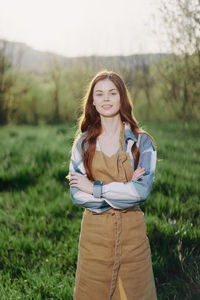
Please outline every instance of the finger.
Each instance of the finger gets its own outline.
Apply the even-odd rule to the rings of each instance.
[[[78,187],[78,185],[76,184],[69,184],[71,188],[72,187]]]
[[[139,176],[137,173],[136,178],[139,178],[143,176],[143,175],[140,174]]]
[[[72,186],[78,186],[78,183],[76,182],[70,182],[69,185]]]
[[[145,173],[145,169],[140,169],[142,170],[138,170],[136,173],[136,174],[140,174]]]
[[[140,176],[142,175],[146,172],[145,171],[141,171],[136,174]]]
[[[142,175],[144,174],[141,174],[136,176],[137,178],[138,179],[144,176]]]
[[[138,168],[134,171],[140,172],[141,171],[145,171],[145,168]]]
[[[75,175],[70,176],[70,179],[78,179],[79,177],[77,174]]]
[[[133,175],[133,180],[137,180],[143,176],[145,172],[145,169],[141,170],[136,170]]]
[[[71,178],[70,183],[77,183],[79,181],[76,179],[72,179]]]
[[[79,174],[80,173],[74,172],[70,172],[68,173],[72,176],[75,176]]]
[[[139,174],[141,175],[136,175],[137,180],[138,179],[142,177],[143,177],[144,174]]]
[[[74,174],[70,174],[70,177],[72,177],[76,176],[76,173],[72,173]]]

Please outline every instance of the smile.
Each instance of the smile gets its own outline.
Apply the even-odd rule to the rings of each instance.
[[[102,106],[104,109],[108,109],[112,107],[112,105],[104,105]]]

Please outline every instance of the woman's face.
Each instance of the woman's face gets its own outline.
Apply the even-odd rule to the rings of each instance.
[[[106,79],[98,81],[94,87],[93,94],[93,105],[95,105],[97,112],[101,115],[106,117],[110,117],[115,115],[119,113],[120,105],[120,95],[118,90],[114,83],[110,80],[109,79]]]

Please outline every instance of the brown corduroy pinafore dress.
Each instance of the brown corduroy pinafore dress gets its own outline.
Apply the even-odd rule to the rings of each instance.
[[[156,292],[151,260],[151,252],[147,235],[144,215],[138,205],[131,208],[120,210],[112,208],[102,213],[97,214],[87,209],[84,210],[81,226],[81,231],[79,241],[79,250],[74,292],[74,300],[156,300]],[[92,165],[92,171],[96,180],[100,180],[104,183],[114,182],[112,181],[126,182],[132,179],[133,172],[128,152],[123,152],[124,140],[124,124],[122,124],[122,129],[120,135],[120,152],[116,153],[110,157],[106,155],[101,151],[96,150]]]

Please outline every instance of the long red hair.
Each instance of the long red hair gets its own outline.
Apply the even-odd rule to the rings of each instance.
[[[95,86],[97,82],[101,80],[108,79],[112,81],[118,89],[120,96],[120,112],[119,110],[121,121],[127,122],[130,126],[132,131],[135,135],[137,139],[140,132],[146,133],[152,139],[150,135],[144,131],[139,128],[138,124],[133,114],[133,109],[130,95],[126,86],[124,82],[120,76],[116,72],[106,70],[102,70],[94,76],[90,83],[85,96],[83,99],[83,112],[79,120],[79,132],[87,132],[86,137],[83,141],[81,145],[83,161],[87,176],[90,180],[94,180],[92,173],[92,162],[94,155],[96,147],[96,142],[97,138],[101,133],[102,129],[100,116],[93,104],[93,91]],[[136,170],[139,158],[139,150],[136,145],[136,143],[134,143],[131,150],[134,160],[134,166]],[[84,146],[87,141],[88,145],[86,152]]]

